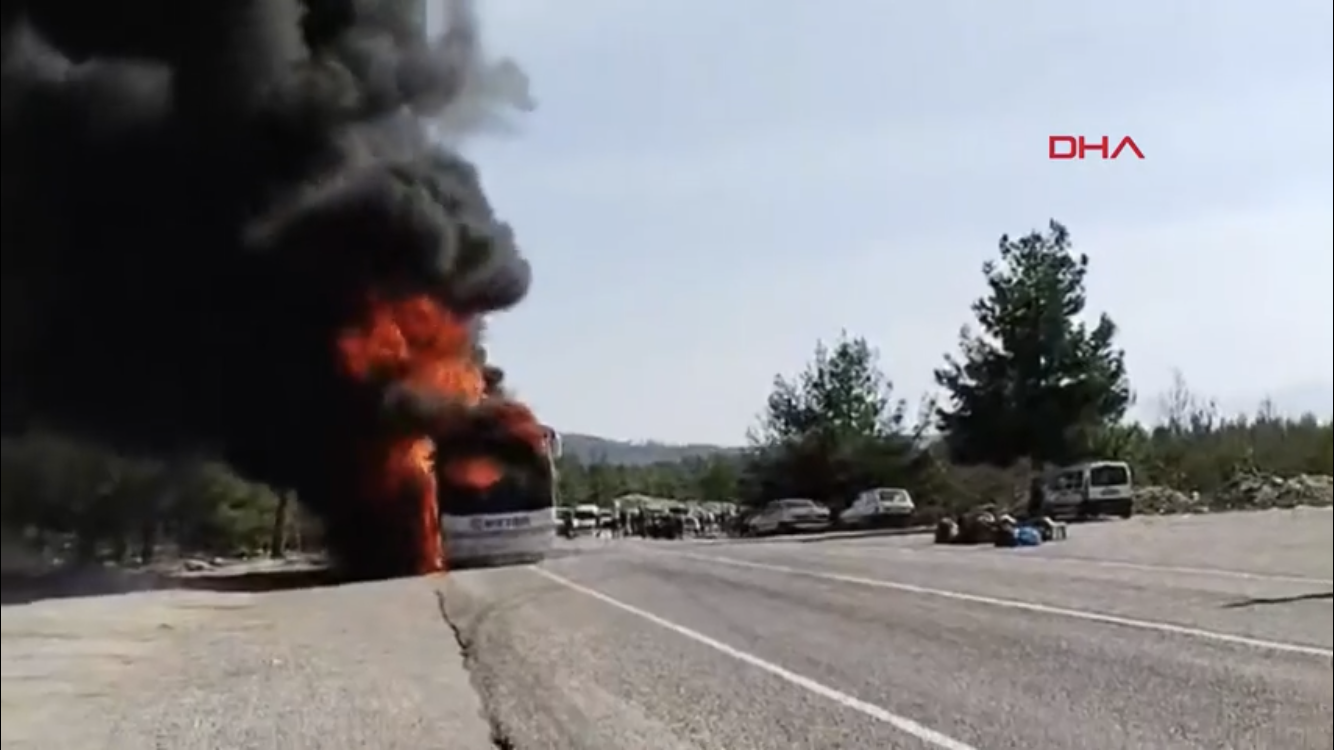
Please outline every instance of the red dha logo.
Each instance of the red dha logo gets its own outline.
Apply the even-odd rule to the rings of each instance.
[[[1088,140],[1084,136],[1053,135],[1049,137],[1049,159],[1056,160],[1085,159],[1088,152],[1100,153],[1102,160],[1114,160],[1121,156],[1123,151],[1130,150],[1140,161],[1146,157],[1131,136],[1125,136],[1116,144],[1114,149],[1110,148],[1112,140],[1105,135],[1096,140]]]

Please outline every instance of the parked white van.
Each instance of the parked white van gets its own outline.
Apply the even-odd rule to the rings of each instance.
[[[1045,479],[1041,514],[1054,517],[1113,515],[1128,519],[1133,513],[1133,482],[1131,470],[1127,462],[1100,460],[1060,468],[1048,473]]]

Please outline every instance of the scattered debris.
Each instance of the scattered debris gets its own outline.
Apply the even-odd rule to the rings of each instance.
[[[1049,518],[1042,517],[1022,522],[1010,514],[1002,513],[998,514],[988,505],[953,518],[944,518],[937,523],[935,531],[935,543],[940,544],[993,544],[998,547],[1037,546],[1043,542],[1066,539],[1066,526]]]
[[[1218,510],[1253,508],[1257,509],[1276,508],[1291,508],[1301,506],[1329,506],[1334,503],[1334,477],[1317,475],[1300,475],[1293,477],[1281,477],[1269,475],[1241,475],[1214,494],[1213,509]]]
[[[1164,486],[1138,486],[1135,491],[1135,513],[1140,514],[1159,515],[1281,508],[1292,508],[1304,506],[1327,507],[1334,504],[1334,477],[1323,475],[1301,475],[1287,477],[1265,474],[1240,474],[1213,493],[1185,492]]]

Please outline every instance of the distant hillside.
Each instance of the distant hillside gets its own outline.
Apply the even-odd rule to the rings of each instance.
[[[585,462],[595,462],[600,461],[614,464],[641,465],[667,461],[677,461],[692,457],[699,457],[737,449],[720,446],[700,444],[671,445],[654,442],[639,443],[613,440],[594,436],[575,433],[562,433],[562,442],[565,453]]]

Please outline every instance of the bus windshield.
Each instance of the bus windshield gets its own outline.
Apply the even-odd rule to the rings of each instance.
[[[552,509],[555,505],[555,477],[550,462],[541,468],[527,466],[522,470],[511,469],[504,474],[499,482],[485,490],[470,490],[442,484],[438,500],[442,515],[461,516],[526,513]]]
[[[467,490],[443,485],[438,499],[441,515],[462,516],[526,513],[553,509],[556,504],[557,480],[554,456],[560,452],[560,435],[553,428],[543,426],[547,453],[534,463],[517,470],[509,469],[498,483],[484,490]]]
[[[554,505],[553,484],[549,477],[520,481],[507,477],[492,487],[482,491],[447,491],[442,493],[439,500],[441,514],[457,516],[522,513],[551,509]]]

